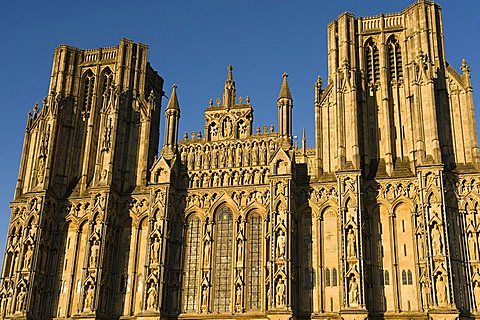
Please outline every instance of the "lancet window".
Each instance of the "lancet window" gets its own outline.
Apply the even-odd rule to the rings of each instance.
[[[184,294],[184,311],[193,311],[197,309],[198,291],[198,285],[197,281],[198,277],[199,249],[200,241],[200,220],[196,216],[189,219],[186,227],[185,258]]]
[[[261,306],[261,288],[262,284],[261,279],[261,249],[262,245],[261,241],[262,227],[262,220],[259,214],[252,214],[248,221],[248,237],[247,239],[248,251],[248,307],[252,310],[259,310]]]
[[[215,252],[214,293],[213,310],[218,313],[229,312],[230,310],[231,298],[231,280],[232,258],[233,221],[232,212],[228,207],[224,206],[217,212],[215,221],[217,225],[215,243],[216,247]]]
[[[395,80],[397,81],[403,78],[402,62],[402,58],[401,49],[398,40],[394,38],[390,38],[387,45],[388,58],[390,78],[391,80]]]
[[[370,83],[374,83],[379,80],[380,76],[380,72],[379,53],[377,46],[372,41],[368,41],[365,47],[365,53],[367,77],[367,81]]]
[[[83,78],[83,101],[82,106],[84,111],[89,112],[92,106],[94,92],[95,84],[95,77],[92,71],[88,70],[85,74]]]

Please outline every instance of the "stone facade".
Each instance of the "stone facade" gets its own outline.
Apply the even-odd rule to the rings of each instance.
[[[307,148],[304,136],[301,149],[292,143],[292,98],[285,73],[278,100],[278,125],[254,129],[250,98],[237,98],[232,66],[228,70],[223,97],[206,107],[204,132],[191,132],[178,141],[180,106],[174,85],[165,113],[165,142],[158,150],[163,80],[147,62],[147,46],[124,39],[116,47],[82,50],[63,45],[56,48],[48,97],[28,117],[23,152],[10,223],[0,291],[0,315],[7,319],[299,319],[431,318],[436,319],[480,318],[480,167],[469,67],[464,60],[460,75],[445,61],[441,12],[438,4],[420,0],[400,13],[358,19],[346,12],[328,26],[328,84],[324,89],[319,78],[315,84],[315,148]]]

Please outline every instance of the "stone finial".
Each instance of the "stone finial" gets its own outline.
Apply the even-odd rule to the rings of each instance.
[[[34,114],[37,114],[39,110],[39,102],[37,101],[34,106],[33,109]]]
[[[315,85],[317,89],[317,90],[321,90],[322,88],[323,82],[320,76],[318,76],[316,81]]]
[[[461,69],[463,73],[470,73],[470,68],[466,60],[467,59],[462,59],[462,62]]]
[[[202,138],[202,134],[201,131],[198,131],[197,136],[198,139],[201,139]]]
[[[183,138],[184,140],[188,140],[188,134],[189,133],[185,132]]]
[[[257,127],[256,129],[256,133],[259,134],[261,133],[261,131],[260,127]]]
[[[233,67],[234,66],[230,65],[228,67],[228,74],[227,79],[228,81],[232,81],[233,79]]]
[[[288,78],[288,74],[286,72],[284,73],[283,74],[283,80],[280,92],[278,98],[278,100],[284,98],[292,100],[287,78]]]
[[[212,107],[213,105],[213,99],[210,99],[209,102],[209,107]]]
[[[246,98],[246,104],[250,104],[250,98],[248,95]]]
[[[274,130],[274,126],[272,123],[270,126],[270,132],[272,132],[273,134]]]
[[[177,98],[176,89],[177,88],[176,84],[173,84],[172,87],[172,92],[167,106],[166,110],[172,109],[176,110],[180,110],[179,103]]]

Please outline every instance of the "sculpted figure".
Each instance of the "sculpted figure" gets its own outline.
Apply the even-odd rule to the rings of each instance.
[[[30,267],[32,259],[33,253],[33,247],[30,243],[25,254],[24,265],[24,269],[28,269]]]
[[[262,142],[260,146],[260,156],[259,154],[260,164],[262,165],[266,164],[266,160],[267,154],[266,147],[264,142]]]
[[[276,252],[277,258],[283,258],[285,257],[285,253],[286,239],[284,234],[283,231],[280,231],[277,237]]]
[[[285,297],[285,285],[284,280],[280,278],[277,284],[276,289],[276,305],[279,306],[283,306],[286,304]]]
[[[202,312],[203,312],[207,311],[208,307],[208,291],[206,285],[202,286]]]
[[[26,290],[24,286],[22,286],[21,289],[22,290],[18,293],[17,298],[16,311],[21,311],[24,309],[25,303],[26,294]]]
[[[241,307],[242,303],[242,293],[241,286],[239,285],[236,286],[235,299],[235,305]]]
[[[432,241],[433,251],[434,255],[441,255],[442,253],[443,246],[441,238],[441,236],[439,228],[437,224],[435,224],[435,226],[432,230]]]
[[[474,233],[469,233],[468,236],[468,245],[470,256],[470,260],[476,260],[478,259],[477,250],[476,234]]]
[[[354,230],[351,227],[348,232],[347,239],[347,253],[348,257],[356,257],[356,238]]]
[[[204,268],[208,268],[210,264],[211,245],[209,240],[205,241],[204,252]]]
[[[148,291],[147,304],[147,308],[150,309],[156,309],[157,294],[156,285],[157,284],[153,283],[152,284]]]
[[[438,275],[436,279],[436,286],[438,302],[439,305],[443,305],[447,303],[447,290],[446,285],[443,279],[443,277],[442,275]]]
[[[90,266],[96,266],[98,258],[99,250],[99,245],[98,240],[94,240],[91,246],[90,253]]]
[[[235,149],[235,164],[238,168],[239,167],[241,166],[242,154],[242,150],[241,146],[237,146]]]
[[[224,137],[227,138],[231,136],[232,134],[232,124],[231,120],[227,118],[224,122]]]
[[[241,267],[243,264],[244,249],[244,245],[242,240],[238,240],[237,247],[237,266]]]
[[[151,261],[154,263],[158,263],[159,259],[160,243],[158,237],[155,237],[153,243],[152,243],[150,248],[151,252],[150,253]]]
[[[190,149],[187,157],[187,166],[189,170],[190,168],[190,170],[194,168],[194,164],[195,160],[194,152]]]
[[[356,281],[356,277],[352,277],[350,282],[349,291],[349,301],[350,305],[354,304],[358,304],[359,300],[358,285]]]
[[[256,143],[253,143],[253,146],[251,151],[252,153],[252,163],[253,165],[257,165],[258,163],[258,147]]]
[[[94,290],[94,289],[93,285],[90,284],[87,290],[85,295],[84,306],[84,311],[93,311]]]
[[[475,281],[474,286],[473,293],[474,291],[475,305],[477,306],[477,310],[479,310],[480,308],[480,281]]]

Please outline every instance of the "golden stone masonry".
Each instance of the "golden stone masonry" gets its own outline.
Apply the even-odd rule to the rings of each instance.
[[[463,60],[460,74],[445,61],[441,9],[436,3],[420,0],[399,13],[357,18],[346,12],[328,25],[328,82],[324,88],[320,79],[314,84],[315,148],[307,148],[305,135],[300,148],[292,143],[292,110],[294,106],[288,83],[288,75],[284,73],[278,101],[278,124],[254,129],[251,99],[237,97],[232,66],[228,70],[223,96],[206,106],[204,131],[187,134],[178,142],[178,129],[181,110],[175,85],[165,110],[165,140],[158,150],[163,80],[147,61],[147,46],[124,39],[115,47],[81,50],[61,44],[55,51],[49,92],[41,107],[37,104],[29,116],[7,240],[0,291],[0,316],[4,319],[338,319],[431,319],[435,320],[480,319],[480,163],[469,68]]]

